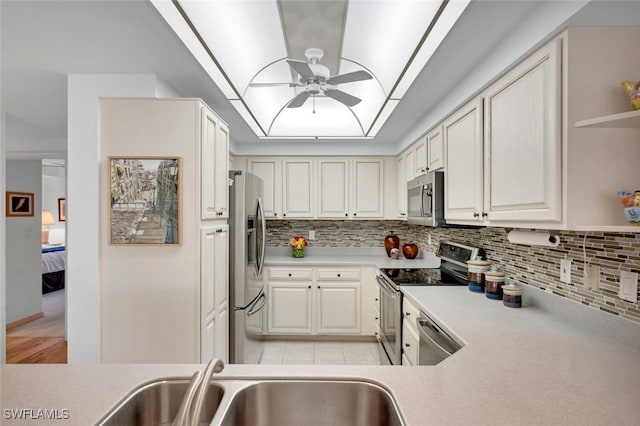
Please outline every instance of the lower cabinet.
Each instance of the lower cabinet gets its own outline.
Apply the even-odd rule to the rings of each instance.
[[[419,357],[419,336],[416,321],[420,312],[410,301],[405,298],[404,297],[402,314],[403,318],[402,327],[402,365],[418,365]]]
[[[362,308],[361,270],[353,268],[301,268],[273,267],[268,270],[268,334],[321,335],[359,335],[363,334],[374,335],[373,324],[369,324],[374,311],[373,303],[369,303],[372,298],[369,291],[365,292],[367,310]],[[367,317],[368,326],[362,328],[363,312]]]

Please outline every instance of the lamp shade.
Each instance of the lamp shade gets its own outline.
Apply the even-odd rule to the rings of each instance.
[[[44,210],[42,212],[42,225],[50,225],[55,224],[55,221],[53,217],[51,212]]]

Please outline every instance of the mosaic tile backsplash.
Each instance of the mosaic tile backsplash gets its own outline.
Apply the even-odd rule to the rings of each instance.
[[[267,245],[278,247],[286,246],[292,235],[308,235],[309,230],[316,231],[316,239],[309,242],[310,246],[321,247],[369,247],[382,246],[384,237],[392,231],[400,238],[401,244],[414,241],[423,250],[435,252],[440,240],[445,240],[483,247],[488,258],[506,272],[508,278],[530,285],[596,309],[640,323],[640,304],[624,301],[618,297],[620,271],[640,272],[640,234],[600,232],[583,232],[566,231],[559,234],[560,244],[557,248],[519,245],[510,243],[507,238],[508,230],[504,228],[465,229],[461,228],[431,228],[409,225],[401,221],[267,221]],[[600,266],[599,291],[594,291],[584,286],[585,254],[587,264]],[[560,282],[559,260],[566,258],[572,260],[571,285]],[[431,244],[427,243],[431,235]]]

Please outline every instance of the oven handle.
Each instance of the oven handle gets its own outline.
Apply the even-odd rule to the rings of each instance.
[[[387,292],[390,293],[394,293],[397,291],[391,287],[388,283],[380,274],[376,275],[376,278],[381,287]]]
[[[434,323],[428,318],[424,316],[421,316],[416,320],[421,337],[428,345],[440,353],[440,354],[444,359],[461,348],[459,344],[452,339]],[[442,344],[438,343],[435,339],[439,340],[451,348],[445,348]]]

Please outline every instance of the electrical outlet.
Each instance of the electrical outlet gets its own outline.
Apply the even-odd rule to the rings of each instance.
[[[599,289],[600,271],[600,267],[597,265],[589,265],[586,270],[586,273],[584,279],[584,286],[592,290],[592,291],[596,291]]]
[[[570,284],[571,282],[571,260],[567,259],[564,259],[560,261],[560,280],[565,283]]]
[[[314,230],[310,230],[308,233],[308,239],[311,240],[315,240],[316,236],[315,237],[315,232]]]
[[[620,279],[619,298],[635,303],[637,303],[638,274],[633,272],[625,271],[620,271]]]

